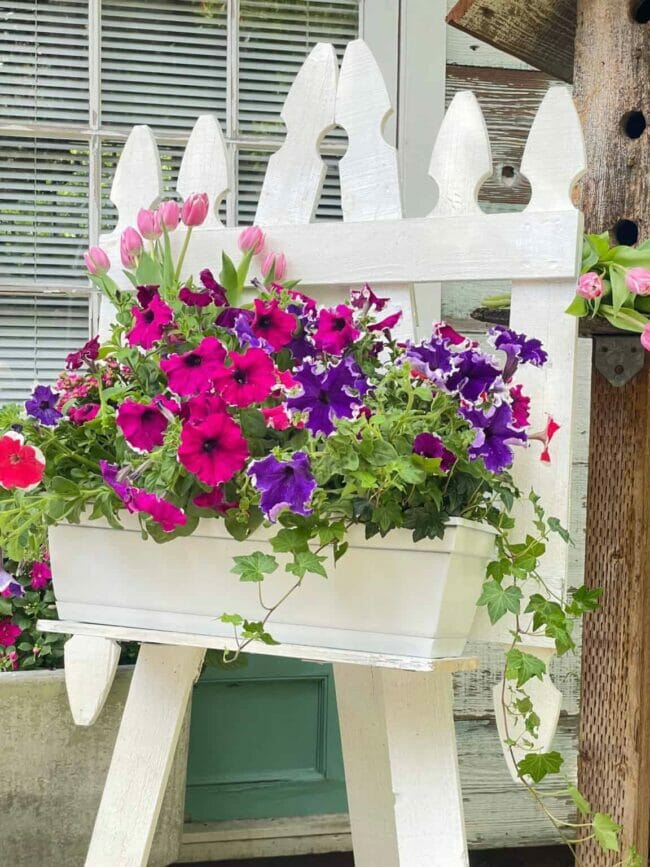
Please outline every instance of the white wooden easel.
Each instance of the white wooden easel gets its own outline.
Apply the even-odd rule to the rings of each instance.
[[[337,62],[332,46],[316,45],[297,77],[282,111],[288,134],[282,147],[270,159],[256,216],[271,249],[286,253],[290,270],[307,287],[347,287],[367,281],[405,309],[403,332],[414,331],[410,284],[429,281],[513,279],[511,327],[541,337],[552,361],[543,370],[526,370],[521,378],[533,402],[533,428],[544,426],[547,411],[561,424],[552,473],[540,476],[537,453],[521,454],[516,473],[524,491],[532,482],[555,516],[567,523],[571,424],[577,324],[562,312],[573,296],[582,232],[581,217],[571,202],[570,193],[585,164],[579,122],[567,90],[555,87],[546,96],[530,134],[522,167],[534,190],[524,213],[485,215],[477,204],[477,192],[492,170],[489,140],[480,108],[471,92],[457,95],[450,106],[433,151],[430,173],[439,187],[439,203],[427,219],[402,219],[396,152],[382,137],[382,125],[392,109],[380,73],[366,45],[360,40],[348,45],[337,84]],[[260,645],[255,652],[334,664],[356,867],[468,867],[456,750],[452,702],[452,673],[476,667],[473,658],[432,660],[345,652],[324,648]],[[74,721],[87,726],[97,718],[114,676],[119,654],[116,640],[136,640],[142,643],[85,867],[139,867],[147,862],[156,821],[187,702],[207,649],[229,646],[226,640],[200,635],[47,620],[40,628],[74,635],[66,646],[66,679]],[[236,257],[238,229],[222,227],[216,212],[229,184],[225,145],[215,117],[200,117],[187,145],[177,185],[182,196],[206,190],[213,206],[208,221],[196,231],[184,270],[190,274],[213,260],[218,249]],[[113,262],[119,262],[119,234],[134,221],[138,208],[151,206],[161,195],[160,165],[155,140],[147,127],[135,127],[126,143],[110,195],[120,214],[114,231],[101,239]],[[339,163],[344,223],[311,223],[326,172],[317,145],[336,122],[346,129],[350,147]],[[559,545],[551,549],[544,578],[556,589],[562,589],[565,552]],[[548,679],[539,693],[552,714],[557,707],[557,692]],[[495,639],[478,618],[476,635]],[[544,740],[552,738],[552,724],[545,729]],[[111,276],[125,284],[117,268]]]

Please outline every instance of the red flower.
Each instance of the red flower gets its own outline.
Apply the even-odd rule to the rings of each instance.
[[[16,432],[10,431],[0,439],[0,487],[7,489],[17,488],[30,490],[38,485],[42,479],[45,471],[45,460],[41,451],[33,446],[24,444],[24,438]]]
[[[269,408],[263,408],[262,413],[265,419],[267,427],[277,430],[286,430],[291,424],[291,420],[284,405],[281,405]]]
[[[230,352],[228,356],[231,363],[229,367],[223,366],[221,371],[212,379],[215,388],[227,403],[242,408],[264,401],[268,398],[275,384],[275,367],[269,355],[260,349],[252,348],[243,353]]]
[[[218,413],[197,424],[185,424],[182,430],[178,457],[181,463],[203,483],[214,486],[230,480],[245,464],[248,457],[248,447],[240,428],[227,413]]]
[[[546,426],[542,431],[528,435],[529,440],[533,439],[541,441],[544,447],[540,456],[540,460],[543,462],[550,463],[551,459],[549,449],[549,445],[555,434],[560,429],[560,425],[555,422],[553,418],[549,416]]]
[[[297,326],[297,321],[295,317],[281,309],[276,299],[266,302],[259,299],[254,299],[255,315],[251,326],[253,332],[256,336],[265,340],[269,343],[273,350],[278,351],[289,343]]]

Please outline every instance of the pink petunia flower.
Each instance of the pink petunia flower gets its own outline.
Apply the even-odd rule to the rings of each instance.
[[[353,325],[353,317],[354,311],[346,305],[341,304],[332,309],[321,309],[318,316],[317,327],[314,339],[318,349],[336,355],[341,355],[346,347],[359,337],[360,331]]]
[[[33,563],[31,571],[31,588],[34,590],[45,590],[52,577],[51,567],[48,562],[42,561]]]
[[[22,629],[14,623],[8,617],[0,620],[0,645],[6,647],[13,646],[18,638],[22,633]]]
[[[223,365],[220,372],[213,379],[214,387],[223,399],[231,405],[242,408],[264,401],[268,398],[275,384],[275,369],[273,361],[267,353],[260,349],[252,348],[243,353],[232,352],[228,353],[229,366]]]
[[[275,351],[279,351],[291,341],[293,334],[297,327],[297,321],[295,317],[280,308],[279,303],[275,298],[268,302],[254,298],[255,315],[251,325],[253,333],[258,337],[266,340]]]
[[[402,312],[401,310],[386,317],[382,320],[378,322],[368,326],[368,331],[373,332],[386,330],[390,330],[397,325],[402,317]]]
[[[350,297],[350,302],[353,307],[366,312],[372,309],[378,312],[385,308],[391,299],[387,298],[379,298],[373,291],[367,282],[361,290],[352,290]]]
[[[229,481],[245,464],[249,454],[247,445],[240,428],[227,413],[212,414],[204,421],[197,424],[185,424],[182,430],[178,457],[182,465],[197,477],[203,483],[214,486]]]
[[[165,328],[173,323],[173,310],[156,294],[144,310],[134,305],[131,311],[135,320],[135,325],[127,334],[127,340],[130,346],[136,346],[146,349],[151,349],[156,342],[162,339]]]
[[[226,355],[226,351],[223,345],[217,338],[210,336],[204,338],[196,348],[182,354],[173,354],[161,360],[160,366],[167,377],[169,388],[176,394],[182,396],[191,396],[205,390],[209,387],[214,376],[219,373]]]
[[[201,493],[193,498],[194,505],[198,507],[211,510],[219,514],[223,514],[232,508],[236,508],[238,504],[234,502],[229,502],[225,500],[224,492],[222,487],[215,487],[209,491]]]
[[[81,425],[94,419],[98,414],[100,410],[100,405],[96,403],[89,403],[78,407],[74,407],[69,410],[68,415],[71,422],[76,425]]]
[[[529,422],[530,398],[522,393],[523,386],[519,383],[517,386],[510,388],[509,392],[511,399],[511,405],[513,421],[513,426],[519,429],[523,429],[527,427]]]
[[[131,400],[125,400],[118,408],[116,422],[129,445],[134,449],[141,452],[149,452],[153,449],[163,444],[165,432],[168,426],[168,420],[162,412],[153,404],[141,404]]]
[[[66,356],[66,368],[69,370],[79,370],[86,364],[90,365],[97,359],[100,345],[98,335],[88,341],[77,351],[70,353]]]
[[[8,490],[19,489],[28,491],[34,489],[41,481],[45,472],[45,459],[41,450],[24,442],[24,438],[21,434],[10,430],[0,440],[0,487]]]
[[[279,405],[279,406],[261,409],[266,422],[267,427],[277,430],[287,430],[291,424],[291,420],[284,405]]]
[[[219,396],[211,393],[203,393],[192,397],[181,406],[180,415],[183,421],[196,424],[206,420],[210,416],[217,413],[227,413],[227,405],[223,399]]]
[[[544,429],[535,433],[528,434],[528,440],[537,440],[543,443],[543,449],[539,459],[543,462],[550,463],[551,459],[549,450],[549,446],[556,432],[560,429],[560,425],[556,423],[554,419],[549,416],[547,423]]]
[[[184,511],[167,500],[152,493],[141,490],[133,489],[132,498],[132,506],[135,511],[147,514],[160,525],[164,532],[173,532],[178,526],[184,526],[187,522],[187,517]]]

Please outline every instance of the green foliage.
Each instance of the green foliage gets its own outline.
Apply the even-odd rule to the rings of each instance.
[[[517,767],[519,775],[523,777],[530,777],[534,783],[539,783],[549,774],[555,774],[559,772],[564,760],[558,752],[554,751],[547,753],[532,753],[527,756],[518,763]]]
[[[270,574],[277,570],[279,564],[274,556],[257,551],[250,555],[238,555],[233,558],[235,564],[231,570],[231,572],[240,576],[240,581],[249,582],[259,582],[263,581],[266,574]]]

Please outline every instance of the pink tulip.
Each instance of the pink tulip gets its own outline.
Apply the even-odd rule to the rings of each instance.
[[[93,275],[104,275],[110,268],[110,261],[108,256],[104,250],[96,245],[88,249],[84,254],[84,259],[88,272]]]
[[[122,263],[127,268],[135,265],[137,258],[143,250],[143,242],[141,236],[134,227],[127,227],[122,233],[120,241],[120,251]]]
[[[263,232],[258,226],[251,226],[242,230],[238,239],[238,246],[242,252],[251,252],[256,255],[261,254],[264,248],[265,242],[265,237]]]
[[[644,326],[644,330],[640,336],[640,341],[642,345],[646,351],[650,352],[650,322]]]
[[[639,267],[628,269],[625,279],[626,285],[629,291],[637,295],[650,295],[650,270]]]
[[[188,197],[183,204],[181,210],[181,221],[188,227],[194,228],[201,225],[206,219],[209,209],[209,201],[206,193],[195,193]]]
[[[180,220],[180,207],[174,200],[170,200],[161,203],[158,209],[158,213],[161,223],[168,231],[172,231],[176,229]]]
[[[580,276],[577,288],[577,294],[589,300],[594,300],[603,296],[603,282],[600,276],[594,272],[589,272]]]
[[[159,215],[156,211],[145,209],[140,209],[137,216],[137,226],[140,233],[143,237],[149,240],[155,240],[161,236],[162,232],[162,228]]]
[[[286,274],[287,266],[285,254],[278,254],[271,252],[266,255],[263,261],[261,270],[265,278],[269,275],[274,265],[274,279],[281,282]]]

